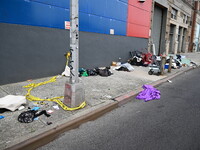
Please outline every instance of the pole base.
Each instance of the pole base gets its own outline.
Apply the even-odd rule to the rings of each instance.
[[[64,99],[63,103],[69,107],[74,108],[72,107],[76,107],[78,106],[85,101],[85,94],[84,87],[83,83],[73,83],[75,84],[66,83],[65,86]]]

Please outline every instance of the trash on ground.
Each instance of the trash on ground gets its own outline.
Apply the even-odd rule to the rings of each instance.
[[[118,69],[115,70],[120,71],[128,71],[129,72],[134,71],[134,69],[132,65],[128,63],[126,63],[122,64]]]
[[[96,70],[94,69],[88,69],[86,70],[89,77],[90,76],[97,76],[98,74]]]
[[[102,97],[104,97],[110,99],[113,97],[109,95],[106,95]]]
[[[130,54],[131,57],[128,61],[128,63],[132,64],[130,65],[142,66],[146,66],[146,67],[150,64],[152,63],[152,54],[148,52],[144,53],[145,52],[135,51],[131,51]]]
[[[6,118],[5,117],[0,115],[0,119]]]
[[[178,55],[169,54],[169,55],[167,58],[167,64],[169,61],[169,56],[171,56],[173,57],[172,62],[173,63],[177,64],[175,65],[177,66],[173,66],[172,64],[172,68],[175,69],[183,67],[190,66],[191,62],[190,60],[186,58],[187,57],[182,55],[176,54]]]
[[[35,117],[37,118],[34,118],[34,121],[39,120],[39,117]]]
[[[99,75],[105,77],[109,76],[113,74],[110,70],[110,66],[108,67],[98,68],[98,67],[94,69],[88,69],[80,68],[79,71],[79,77],[83,76],[86,77],[91,76],[95,76]]]
[[[32,101],[48,101],[55,102],[62,108],[65,110],[71,111],[84,108],[86,106],[86,102],[85,101],[81,103],[78,107],[70,108],[64,104],[64,103],[60,100],[64,98],[64,96],[55,97],[47,99],[43,99],[38,97],[36,97],[32,95],[31,96],[31,91],[35,88],[39,86],[54,82],[56,82],[57,76],[55,76],[53,77],[47,81],[45,81],[38,83],[32,83],[22,87],[27,88],[28,88],[27,91],[26,95],[25,96],[27,100]]]
[[[114,60],[111,64],[111,66],[117,66],[117,62],[114,62]]]
[[[111,73],[110,69],[109,71],[110,67],[105,67],[104,69],[96,68],[95,69],[98,75],[105,77],[111,76],[113,73]]]
[[[121,71],[125,71],[129,72],[129,70],[125,67],[122,66],[118,67],[114,70]]]
[[[48,110],[47,113],[51,114],[51,113],[55,112],[52,110]]]
[[[51,122],[47,122],[47,125],[51,125],[53,123]]]
[[[0,98],[0,108],[4,108],[10,110],[10,111],[14,111],[16,110],[22,105],[26,104],[26,100],[25,96],[18,96],[12,95],[8,95],[2,98]]]
[[[145,102],[156,99],[160,99],[160,91],[155,88],[151,85],[143,85],[143,89],[145,89],[139,93],[136,97],[138,99],[146,101]]]
[[[130,54],[131,57],[128,61],[128,63],[132,64],[130,65],[143,66],[142,57],[142,52],[138,51],[131,51]]]
[[[86,69],[82,68],[80,68],[79,71],[79,76],[81,77],[82,76],[87,77],[88,75]]]
[[[70,69],[66,64],[64,72],[63,71],[62,76],[64,76],[69,77],[70,75]]]
[[[40,101],[39,104],[41,105],[45,105],[46,103],[42,101]]]
[[[30,110],[32,110],[36,111],[40,109],[40,107],[35,107]]]
[[[190,66],[193,67],[197,67],[197,64],[193,62],[190,62]]]
[[[22,112],[18,117],[18,121],[22,123],[30,123],[34,121],[34,119],[44,114],[46,117],[50,117],[51,115],[46,112],[46,110],[43,110],[39,112],[35,110],[27,110],[29,111]]]
[[[170,83],[172,83],[172,81],[170,80],[166,80]]]
[[[9,110],[4,108],[0,108],[0,113],[3,113],[7,111],[11,111]]]
[[[63,71],[62,76],[64,76],[69,77],[70,75],[70,69],[68,65],[70,56],[70,52],[69,52],[64,55],[66,58],[66,64],[64,72]]]
[[[19,110],[23,110],[25,107],[26,106],[21,106],[17,109]]]
[[[116,65],[116,66],[120,66],[121,64],[121,62],[117,62]]]
[[[59,110],[59,106],[57,105],[56,105],[52,107],[56,110]]]

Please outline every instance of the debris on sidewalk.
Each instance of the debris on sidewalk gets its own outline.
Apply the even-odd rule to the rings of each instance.
[[[104,69],[96,68],[95,69],[98,75],[102,76],[103,77],[107,77],[112,75],[114,73],[111,73],[110,68],[111,67],[105,67]]]
[[[59,106],[57,105],[56,105],[52,107],[56,110],[59,110]]]
[[[82,68],[80,68],[79,71],[79,77],[83,76],[86,77],[88,76],[86,69]]]
[[[53,123],[51,122],[47,122],[47,125],[51,125]]]
[[[145,89],[139,93],[136,97],[138,99],[146,101],[145,102],[156,99],[160,99],[160,91],[155,88],[151,85],[143,85],[143,89]]]
[[[104,98],[111,99],[112,99],[112,96],[110,95],[106,95],[102,96],[103,100]]]
[[[131,64],[127,63],[122,64],[119,68],[118,68],[114,70],[121,71],[128,71],[129,72],[134,71],[134,69]]]
[[[70,75],[70,69],[68,65],[70,56],[70,52],[69,52],[64,55],[66,58],[66,64],[64,72],[63,71],[62,76],[64,76],[69,77]]]
[[[190,64],[191,67],[196,67],[199,66],[195,63],[191,61]]]
[[[117,66],[117,62],[113,61],[112,60],[111,66]]]
[[[18,117],[18,121],[22,123],[30,123],[34,121],[36,118],[36,121],[38,117],[44,114],[46,117],[50,117],[51,115],[46,112],[46,110],[43,110],[39,112],[36,110],[27,110],[29,111],[22,112]]]
[[[40,107],[35,107],[30,110],[32,110],[36,111],[40,109]]]
[[[39,120],[39,117],[35,117],[37,118],[34,118],[34,121]]]
[[[144,66],[146,67],[150,64],[152,63],[152,54],[149,52],[132,51],[130,53],[131,58],[130,56],[130,60],[129,58],[128,62],[129,63],[132,65],[140,66]]]
[[[25,96],[18,96],[12,95],[8,95],[2,98],[0,98],[0,108],[4,108],[10,110],[10,111],[14,111],[16,110],[22,105],[26,104],[26,100]]]
[[[0,113],[5,113],[3,112],[11,111],[5,108],[0,108]]]
[[[97,76],[98,75],[95,69],[88,69],[86,70],[88,75],[89,76]]]
[[[26,109],[25,108],[25,106],[21,106],[17,109],[20,110]]]
[[[5,117],[0,115],[0,119],[6,118]]]
[[[142,57],[142,52],[138,51],[131,51],[130,54],[131,57],[130,58],[128,61],[128,63],[132,64],[130,65],[143,66]]]
[[[60,100],[64,98],[64,96],[55,97],[46,99],[41,98],[33,96],[32,94],[31,96],[31,91],[35,88],[39,86],[54,82],[56,82],[56,80],[58,76],[55,76],[53,77],[47,81],[45,81],[38,83],[32,83],[22,87],[27,88],[28,88],[27,90],[27,94],[25,96],[27,100],[32,101],[49,101],[57,103],[59,105],[60,105],[61,108],[68,111],[71,111],[84,108],[86,106],[86,102],[85,101],[80,104],[79,106],[72,108],[69,107],[64,104],[64,103]]]
[[[170,83],[172,83],[172,81],[170,80],[166,80]]]
[[[51,113],[55,112],[52,110],[48,110],[47,113],[51,114]]]

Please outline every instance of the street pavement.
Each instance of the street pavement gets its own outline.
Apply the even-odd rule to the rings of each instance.
[[[199,92],[200,86],[200,77],[199,79],[200,70],[199,68],[183,74],[171,80],[173,82],[165,82],[157,88],[161,93],[161,98],[158,100],[154,100],[147,102],[140,100],[134,99],[130,102],[112,111],[98,119],[84,124],[78,128],[65,133],[60,137],[54,141],[38,149],[39,150],[199,150],[200,148],[200,109],[200,96]]]

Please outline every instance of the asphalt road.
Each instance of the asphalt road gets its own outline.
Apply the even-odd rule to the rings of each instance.
[[[173,79],[171,83],[167,82],[158,87],[161,92],[161,99],[147,102],[135,99],[129,103],[109,113],[94,121],[91,121],[82,125],[78,128],[65,133],[61,137],[45,146],[41,147],[39,150],[199,150],[200,148],[200,69],[196,69]]]

